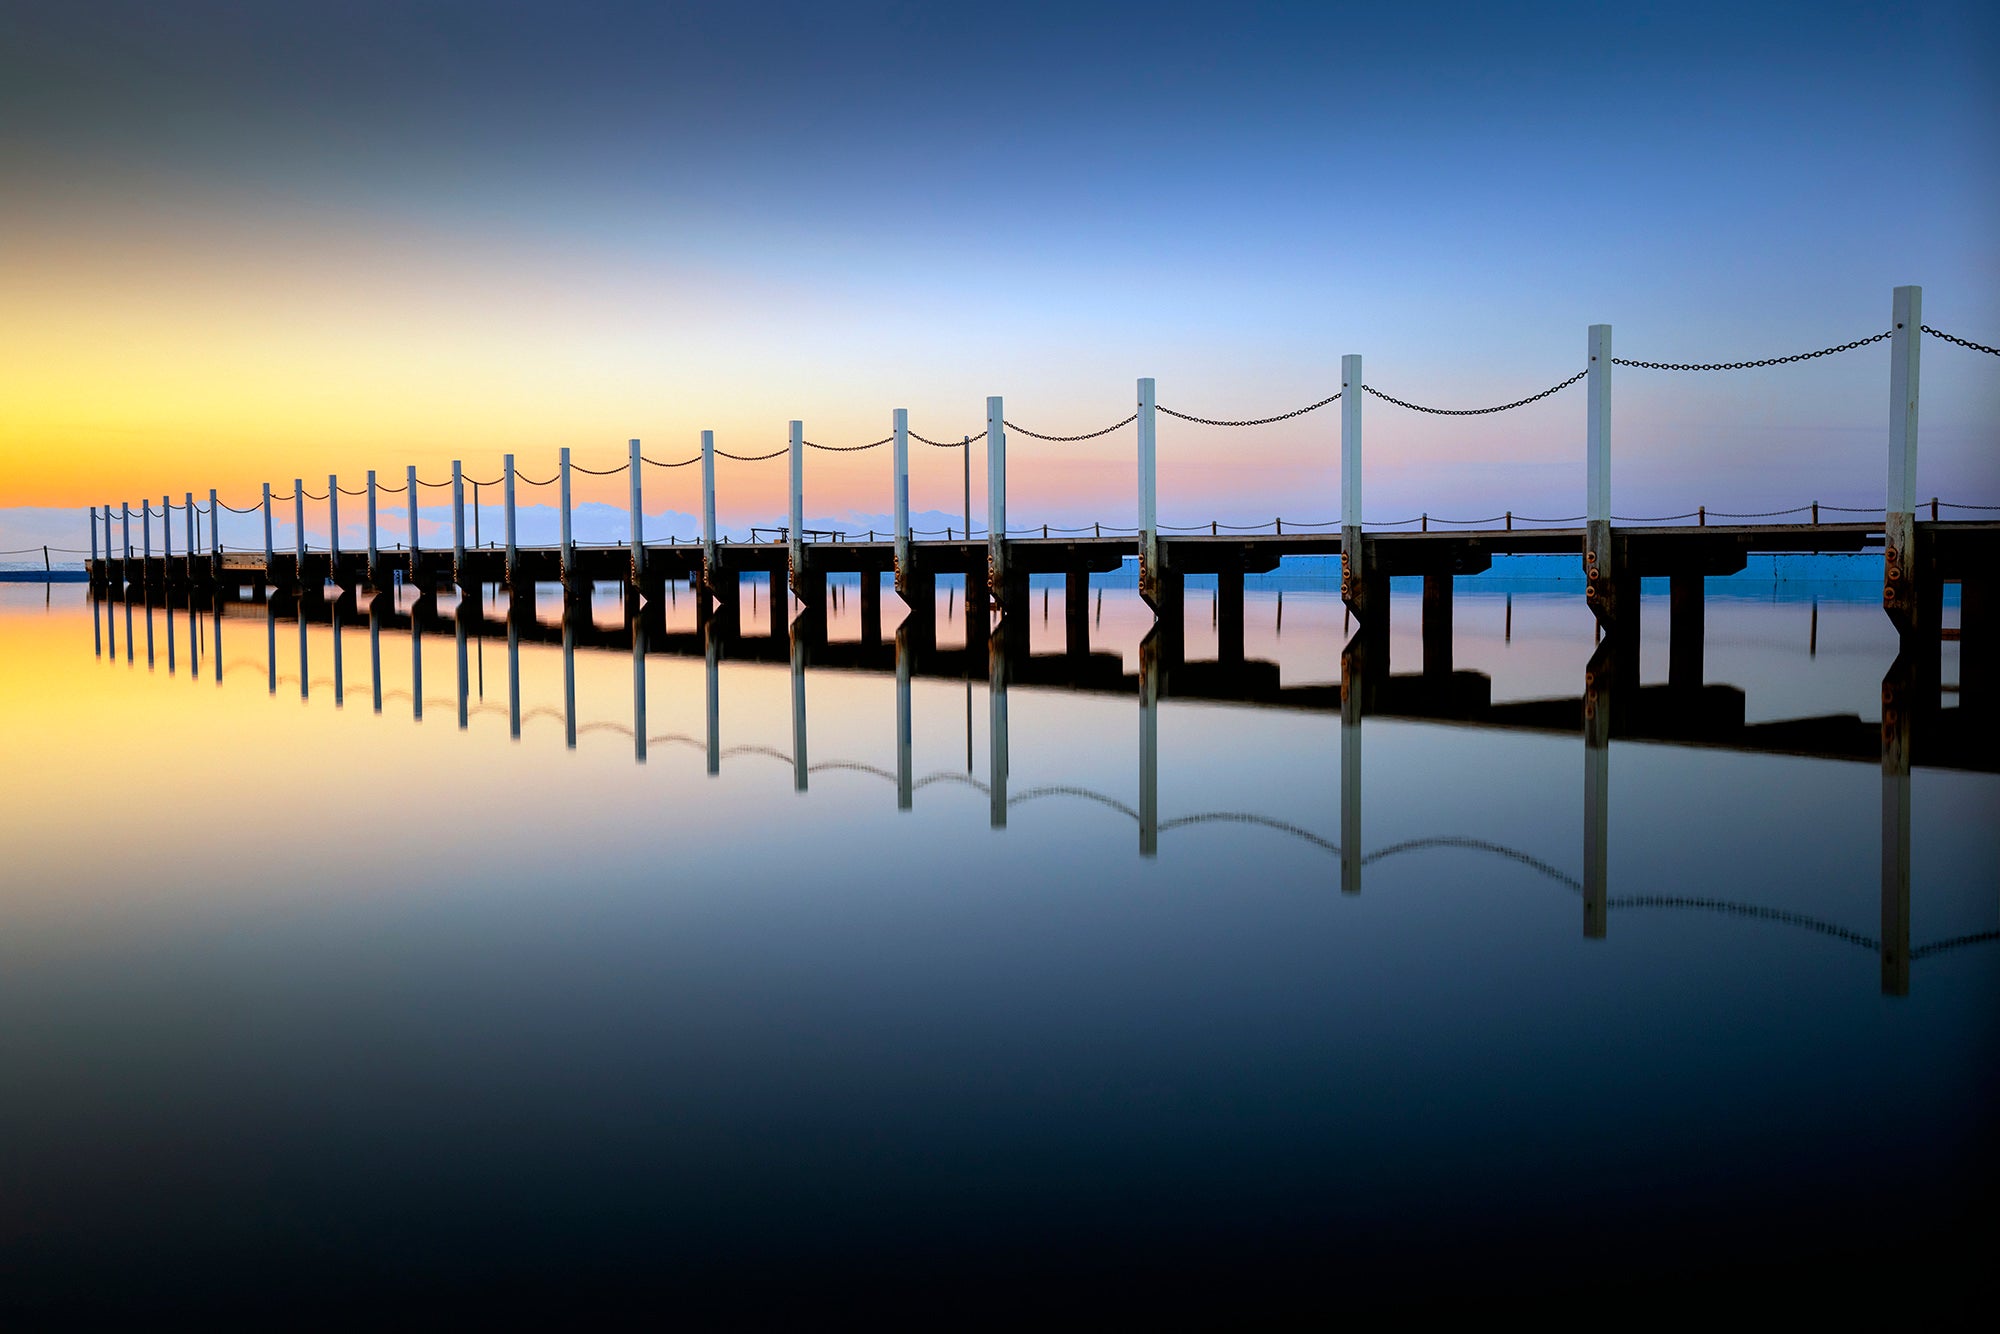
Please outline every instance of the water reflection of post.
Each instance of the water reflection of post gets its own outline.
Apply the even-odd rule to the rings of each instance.
[[[564,707],[566,748],[574,750],[577,743],[576,698],[575,683],[575,620],[578,613],[587,614],[587,607],[565,604],[562,622],[562,644],[564,683]]]
[[[712,620],[708,625],[705,637],[706,772],[710,777],[719,774],[720,758],[719,725],[719,662],[720,626]]]
[[[1142,857],[1156,857],[1158,840],[1158,708],[1162,671],[1162,634],[1157,626],[1140,644],[1139,715],[1139,850]]]
[[[100,659],[103,655],[103,622],[101,612],[100,600],[94,596],[92,598],[94,655]],[[93,544],[95,541],[95,524],[93,515]]]
[[[412,607],[410,617],[412,644],[412,695],[413,719],[420,722],[423,717],[423,692],[421,642],[424,607],[421,598]]]
[[[200,619],[193,595],[190,591],[187,608],[188,612],[188,631],[190,667],[190,681],[198,681],[200,676]]]
[[[1341,737],[1341,891],[1346,894],[1359,894],[1361,887],[1362,855],[1362,723],[1369,690],[1367,641],[1368,631],[1364,628],[1351,639],[1342,654]]]
[[[454,618],[455,654],[457,697],[457,721],[459,730],[466,730],[469,724],[470,668],[468,649],[467,605],[465,597],[461,596]]]
[[[148,666],[150,671],[155,665],[155,652],[153,618],[153,608],[150,588],[144,592],[144,612]]]
[[[177,638],[175,630],[175,621],[170,601],[164,608],[169,669],[170,675],[177,673]]]
[[[296,621],[298,629],[298,652],[299,692],[301,700],[309,699],[309,678],[308,625],[303,603],[297,607]]]
[[[344,594],[335,598],[330,605],[330,621],[332,636],[334,698],[336,708],[344,708],[344,665],[342,640],[343,608],[346,598]]]
[[[124,598],[126,628],[127,660],[129,666],[134,660],[133,610],[128,588]]]
[[[989,668],[989,758],[990,826],[995,829],[1005,829],[1007,818],[1008,722],[1007,708],[1008,660],[1007,641],[1009,634],[1025,634],[1028,627],[1017,618],[1011,625],[1004,619],[992,632],[988,646]]]
[[[1883,680],[1881,738],[1882,796],[1881,990],[1885,995],[1904,996],[1909,990],[1910,865],[1911,859],[1911,797],[1910,754],[1913,714],[1917,702],[1913,685],[1914,669],[1906,657],[1900,654]]]
[[[519,636],[520,620],[510,603],[510,611],[507,620],[507,647],[510,739],[518,741],[521,733],[521,695],[519,665]]]
[[[275,657],[275,640],[276,606],[274,602],[267,601],[265,605],[267,625],[267,694],[276,695],[277,675]]]
[[[1584,937],[1601,940],[1607,932],[1607,874],[1608,760],[1613,682],[1622,648],[1617,633],[1605,638],[1587,665],[1583,701],[1583,720],[1585,747],[1584,880]]]
[[[790,663],[794,790],[802,794],[808,790],[808,763],[805,668],[806,663],[805,640],[799,633],[790,635]],[[773,597],[779,596],[778,589],[774,586]]]
[[[380,635],[384,594],[379,594],[370,601],[369,612],[370,655],[373,712],[381,714],[383,704]]]
[[[633,675],[634,755],[635,763],[644,764],[647,760],[647,686],[645,661],[647,636],[636,595],[628,595],[629,626],[632,637]]]
[[[911,810],[913,805],[911,679],[913,664],[912,625],[907,620],[896,631],[896,678],[897,810]],[[968,768],[970,768],[970,752],[968,748]],[[968,729],[970,719],[968,702]]]
[[[214,665],[214,681],[219,686],[223,682],[224,662],[222,634],[223,620],[223,596],[218,592],[215,596],[213,611],[213,639],[212,658]]]

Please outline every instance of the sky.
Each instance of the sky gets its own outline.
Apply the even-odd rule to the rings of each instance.
[[[307,478],[496,473],[503,452],[543,475],[566,445],[584,465],[614,467],[637,436],[652,459],[687,458],[705,427],[734,453],[778,449],[793,417],[823,444],[881,439],[897,406],[933,439],[978,432],[993,393],[1018,425],[1056,435],[1096,430],[1132,412],[1137,376],[1155,376],[1161,405],[1211,417],[1268,417],[1333,393],[1341,354],[1361,353],[1368,384],[1416,403],[1471,408],[1527,396],[1582,370],[1589,324],[1611,323],[1616,356],[1728,362],[1812,350],[1886,330],[1894,285],[1923,284],[1926,322],[1990,346],[2000,335],[2000,12],[1984,4],[1340,5],[373,3],[0,3],[0,546],[11,514],[216,489],[235,505]],[[1881,501],[1888,420],[1887,346],[1728,375],[1615,372],[1613,501],[1622,515]],[[1508,414],[1443,419],[1366,401],[1364,511],[1371,520],[1582,512],[1584,396],[1580,385]],[[1337,408],[1274,425],[1230,430],[1161,419],[1159,505],[1164,522],[1337,516]],[[2000,358],[1926,342],[1919,492],[2000,505]],[[1131,428],[1079,444],[1009,437],[1008,513],[1013,523],[1131,522],[1136,444]],[[878,516],[889,510],[890,455],[877,451],[807,455],[808,512]],[[725,525],[782,516],[785,462],[720,464],[717,500]],[[912,506],[953,513],[960,505],[956,452],[913,449]],[[648,512],[699,513],[698,469],[646,470]],[[624,478],[579,479],[578,499],[623,505]],[[983,508],[985,456],[974,447],[974,509]]]

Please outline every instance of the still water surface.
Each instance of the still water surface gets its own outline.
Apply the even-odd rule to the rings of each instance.
[[[911,673],[904,758],[894,645],[863,655],[850,586],[817,652],[753,635],[704,657],[685,589],[636,660],[610,601],[588,626],[516,636],[441,630],[299,623],[292,613],[93,604],[81,587],[0,589],[6,871],[0,961],[0,1311],[37,1315],[531,1308],[739,1321],[917,1310],[957,1318],[1098,1312],[1247,1313],[1678,1291],[1744,1276],[1802,1301],[1864,1264],[1871,1294],[1938,1291],[1991,1249],[2000,1064],[2000,776],[1918,767],[1910,779],[1909,960],[1900,984],[1883,965],[1884,775],[1880,762],[1613,739],[1607,751],[1605,930],[1586,932],[1586,746],[1582,731],[1365,717],[1344,783],[1338,596],[1318,585],[1250,594],[1244,654],[1276,674],[1276,704],[1141,698],[1145,609],[1127,588],[1094,599],[1092,690],[1057,686],[1064,599],[1032,595],[1029,660],[995,698],[984,671]],[[1710,603],[1705,680],[1739,688],[1747,722],[1843,714],[1873,727],[1895,642],[1881,611],[1848,589],[1764,591]],[[1576,699],[1593,644],[1581,597],[1566,590],[1459,595],[1454,667],[1486,676],[1493,701]],[[1416,672],[1415,598],[1398,605],[1393,671]],[[1190,591],[1189,658],[1217,652],[1201,592]],[[944,593],[939,645],[964,643],[963,610]],[[1662,632],[1640,660],[1649,687],[1668,674]],[[1343,893],[1343,815],[1361,849]]]

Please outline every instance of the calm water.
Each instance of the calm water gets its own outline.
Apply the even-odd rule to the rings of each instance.
[[[1582,728],[1425,722],[1412,685],[1342,738],[1339,601],[1316,585],[1251,593],[1244,643],[1267,703],[1142,696],[1144,609],[1127,588],[1092,596],[1093,658],[1062,687],[1063,592],[1032,594],[1029,659],[996,699],[949,592],[936,656],[910,663],[904,757],[894,643],[866,654],[851,586],[821,647],[752,635],[705,658],[684,588],[636,661],[613,601],[572,630],[455,635],[449,607],[427,629],[298,623],[289,611],[94,606],[80,587],[0,587],[5,876],[0,992],[0,1311],[39,1316],[527,1309],[748,1323],[918,1312],[941,1319],[1338,1312],[1386,1304],[1661,1299],[1744,1277],[1798,1302],[1921,1301],[1990,1265],[2000,1051],[2000,776],[1919,766],[1910,778],[1907,982],[1883,962],[1885,778],[1872,738],[1895,641],[1866,587],[1718,598],[1708,608],[1707,693],[1750,722],[1845,716],[1865,752],[1847,760],[1613,737],[1593,813]],[[1454,665],[1502,702],[1578,699],[1593,633],[1575,589],[1460,595]],[[1415,674],[1421,655],[1415,598],[1399,600],[1391,670]],[[1603,825],[1605,929],[1586,933],[1591,822]],[[1643,682],[1667,679],[1665,599],[1648,600]],[[1188,657],[1216,654],[1206,591],[1189,591]]]

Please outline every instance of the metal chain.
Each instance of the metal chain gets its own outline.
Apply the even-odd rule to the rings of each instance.
[[[859,452],[879,447],[891,443],[894,437],[890,436],[870,443],[852,446],[835,446],[819,444],[808,440],[802,442],[806,447],[827,452]]]
[[[477,479],[467,478],[463,479],[467,484],[477,487],[488,487],[501,485],[506,478],[504,474],[490,481],[484,481]]]
[[[571,470],[595,476],[606,476],[615,475],[624,471],[630,466],[628,462],[611,469],[603,470],[596,470],[585,467],[579,464],[571,463]]]
[[[407,485],[391,487],[384,484],[378,483],[377,490],[382,493],[391,494],[404,494],[407,490]]]
[[[1541,400],[1584,379],[1588,373],[1588,368],[1538,393],[1510,403],[1475,409],[1446,409],[1415,404],[1393,397],[1365,384],[1361,386],[1364,392],[1383,400],[1405,408],[1434,415],[1468,416],[1489,414],[1513,409]]]
[[[1137,413],[1135,413],[1112,425],[1090,433],[1065,436],[1043,434],[1028,430],[1003,419],[1003,424],[1007,429],[1028,437],[1053,442],[1075,442],[1098,438],[1120,429],[1136,421]]]
[[[701,456],[697,454],[686,459],[671,463],[655,460],[641,456],[643,463],[662,468],[675,468],[684,467],[700,461]],[[529,483],[533,485],[546,485],[537,483]]]
[[[1891,337],[1894,331],[1890,330],[1872,336],[1815,351],[1775,358],[1727,363],[1658,363],[1618,358],[1612,358],[1613,365],[1668,371],[1728,371],[1788,364],[1812,359],[1856,349]]]
[[[351,489],[344,487],[338,487],[340,493],[352,497],[360,497],[367,494],[366,488],[356,489]]]
[[[1300,416],[1331,404],[1341,398],[1341,393],[1337,393],[1301,408],[1271,417],[1239,420],[1213,419],[1180,412],[1157,404],[1157,411],[1182,420],[1205,425],[1228,427],[1241,427],[1265,425],[1283,421]]]
[[[1922,332],[1969,349],[1991,355],[2000,356],[2000,348],[1991,347],[1949,334],[1927,325],[1920,325]]]
[[[308,491],[304,491],[303,495],[305,499],[317,502],[327,500],[328,496],[322,493],[318,494]]]
[[[966,437],[960,442],[933,440],[922,436],[914,431],[909,432],[911,437],[926,445],[941,448],[960,448],[984,439],[988,432],[983,429],[980,433]]]
[[[733,460],[746,462],[763,461],[783,455],[789,452],[789,445],[768,453],[754,456],[744,456],[733,454],[720,450],[715,451],[717,456]]]
[[[434,489],[442,489],[451,485],[450,481],[430,482],[419,477],[416,479],[418,486]]]

